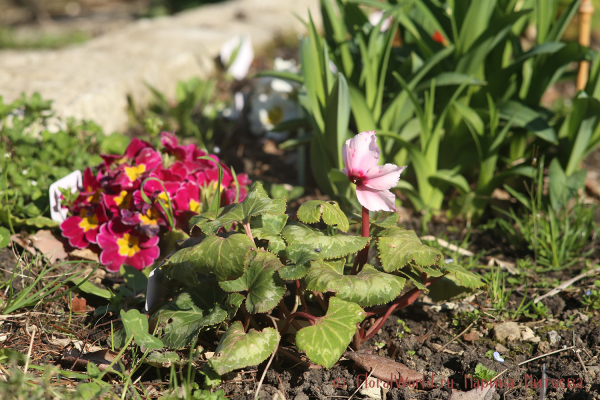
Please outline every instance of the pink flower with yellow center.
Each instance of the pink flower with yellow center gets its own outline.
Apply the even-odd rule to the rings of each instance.
[[[200,190],[197,184],[193,182],[189,181],[182,184],[180,188],[176,192],[173,201],[176,210],[179,212],[189,211],[195,213],[200,213],[201,209],[200,194]]]
[[[71,246],[77,248],[86,248],[91,243],[96,243],[97,236],[100,226],[108,220],[105,213],[103,206],[98,205],[93,209],[83,208],[78,215],[70,217],[61,223],[62,236],[68,239]]]
[[[117,168],[117,175],[115,181],[122,189],[129,189],[139,186],[140,181],[150,174],[152,171],[161,166],[162,159],[159,152],[156,151],[151,148],[143,148],[136,157],[133,165],[124,164]]]
[[[121,220],[117,217],[101,227],[100,231],[97,237],[99,246],[102,250],[100,257],[100,262],[110,271],[118,271],[121,265],[126,264],[140,270],[147,266],[151,265],[158,257],[160,253],[159,249],[157,245],[159,240],[158,236],[151,238],[138,232],[133,227],[123,224]]]
[[[166,224],[165,220],[161,216],[154,206],[145,204],[143,207],[141,212],[136,211],[132,212],[128,210],[121,210],[121,220],[123,224],[136,227],[137,230],[149,237],[154,237],[160,233],[160,227]]]
[[[134,159],[139,154],[142,149],[148,148],[152,149],[152,145],[149,143],[141,140],[135,137],[130,143],[127,148],[124,155],[101,155],[107,168],[113,165],[120,165],[128,163]]]
[[[400,174],[406,167],[399,167],[392,164],[378,165],[381,152],[376,142],[375,131],[361,132],[352,139],[347,140],[342,150],[342,154],[345,167],[343,171],[348,177],[350,181],[356,185],[356,192],[360,205],[371,211],[395,211],[395,196],[389,189],[396,186],[400,178]]]

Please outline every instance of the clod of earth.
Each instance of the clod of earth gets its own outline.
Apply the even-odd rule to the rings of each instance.
[[[388,380],[392,377],[399,378],[406,382],[412,382],[423,379],[423,374],[409,368],[405,365],[391,359],[362,351],[357,351],[355,352],[347,352],[343,355],[347,358],[352,360],[358,366],[366,371],[371,373],[372,376],[384,380]]]

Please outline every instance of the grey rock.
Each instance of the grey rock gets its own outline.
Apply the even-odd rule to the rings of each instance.
[[[548,336],[550,343],[550,344],[554,345],[558,343],[562,337],[554,330],[548,332]]]
[[[309,8],[317,26],[321,26],[318,0],[233,0],[217,4],[211,4],[169,17],[139,20],[119,30],[94,39],[84,44],[53,51],[43,50],[0,50],[0,94],[6,103],[21,97],[21,91],[29,95],[38,91],[45,100],[52,99],[58,116],[94,120],[108,133],[128,127],[127,94],[131,96],[138,107],[147,103],[152,95],[144,83],[150,84],[174,100],[176,82],[196,76],[204,78],[214,72],[214,60],[224,42],[238,34],[249,34],[256,50],[283,33],[306,31],[294,13],[307,20]]]
[[[304,393],[300,393],[295,396],[294,400],[309,400],[309,396]]]
[[[517,340],[521,338],[520,328],[518,324],[514,322],[506,322],[498,324],[494,327],[494,335],[495,339],[502,343],[509,341]]]

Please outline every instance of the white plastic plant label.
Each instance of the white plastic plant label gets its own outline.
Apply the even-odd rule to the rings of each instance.
[[[65,220],[67,216],[67,208],[60,205],[61,195],[60,189],[71,189],[72,194],[73,193],[82,188],[82,175],[80,171],[76,170],[63,178],[53,183],[49,188],[50,204],[51,219],[55,221],[61,222]]]
[[[148,278],[145,307],[144,311],[147,313],[156,305],[160,302],[164,300],[167,291],[165,286],[166,282],[166,278],[163,271],[161,270],[160,266],[151,271]]]

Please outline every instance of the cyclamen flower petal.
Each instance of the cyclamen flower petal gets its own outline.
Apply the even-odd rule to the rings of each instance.
[[[377,165],[381,153],[376,141],[375,131],[363,132],[348,140],[342,150],[342,155],[345,165],[343,171],[356,186],[357,197],[361,205],[371,211],[395,211],[395,195],[388,190],[397,185],[401,172],[407,167],[399,167],[393,164]]]

